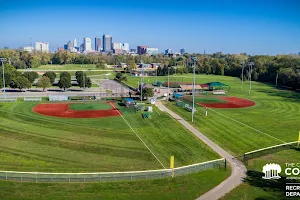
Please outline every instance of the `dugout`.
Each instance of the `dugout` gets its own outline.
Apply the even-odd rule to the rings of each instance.
[[[228,91],[230,90],[230,86],[226,84],[219,82],[210,82],[205,84],[209,86],[209,90],[211,91],[218,90],[224,90],[224,86],[225,87],[229,90]]]

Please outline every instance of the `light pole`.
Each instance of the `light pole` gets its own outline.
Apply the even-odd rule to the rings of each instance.
[[[5,84],[5,79],[4,70],[4,66],[3,62],[7,61],[6,60],[6,58],[0,58],[0,60],[2,63],[2,72],[3,86],[3,90],[5,99],[6,99],[6,95]]]
[[[243,61],[241,62],[242,68],[242,77],[241,90],[243,86],[243,74],[245,62]]]
[[[194,116],[195,108],[194,103],[195,99],[194,101],[195,86],[195,75],[196,61],[199,59],[196,57],[194,57],[192,58],[193,62],[193,81],[192,96],[193,103],[192,106],[192,123],[194,120]]]
[[[144,78],[143,80],[144,72],[144,66],[142,61],[141,60],[142,70],[141,83],[141,103],[142,105],[143,95],[143,86]]]
[[[255,63],[251,61],[248,65],[249,67],[249,81],[250,79],[249,86],[249,96],[251,92],[251,79],[252,69],[254,64]]]
[[[170,67],[168,67],[168,102],[170,98],[169,95],[169,75]]]

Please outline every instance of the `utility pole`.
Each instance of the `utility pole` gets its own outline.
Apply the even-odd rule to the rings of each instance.
[[[5,99],[6,99],[6,95],[5,84],[5,79],[4,70],[4,66],[3,62],[7,61],[6,60],[6,58],[0,58],[0,60],[2,63],[2,72],[3,86],[3,90]]]
[[[243,74],[245,62],[243,61],[241,62],[242,68],[242,77],[241,90],[243,86],[243,76],[244,78]]]
[[[196,57],[194,57],[192,58],[193,62],[193,81],[192,96],[193,103],[192,108],[192,122],[194,121],[194,117],[195,107],[194,102],[195,104],[194,92],[195,94],[195,75],[196,61],[199,59]]]
[[[252,83],[251,82],[251,76],[254,63],[254,62],[251,61],[248,65],[249,67],[249,82],[250,80],[249,85],[249,96],[251,92]]]

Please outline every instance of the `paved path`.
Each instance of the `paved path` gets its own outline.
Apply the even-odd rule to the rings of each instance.
[[[244,165],[240,162],[239,161],[234,159],[234,156],[233,156],[224,150],[219,146],[213,142],[209,139],[203,134],[196,129],[190,124],[178,115],[166,107],[159,101],[158,102],[157,100],[156,105],[161,110],[166,112],[176,119],[189,130],[200,139],[215,151],[221,156],[226,159],[228,163],[230,163],[232,169],[232,173],[229,178],[228,178],[220,184],[203,195],[196,199],[201,200],[216,200],[220,198],[242,183],[243,178],[247,177],[246,176],[246,169]]]

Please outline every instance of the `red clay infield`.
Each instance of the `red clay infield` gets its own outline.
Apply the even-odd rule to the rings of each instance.
[[[35,112],[43,115],[59,117],[70,118],[101,118],[114,116],[118,116],[121,114],[113,104],[114,103],[110,103],[112,107],[111,109],[107,110],[71,110],[69,109],[69,105],[70,103],[52,103],[47,104],[40,104],[34,107],[33,110]]]
[[[196,103],[198,104],[205,107],[212,108],[241,108],[250,107],[256,104],[252,101],[246,99],[234,97],[218,97],[218,98],[226,101],[228,102],[216,103]]]

